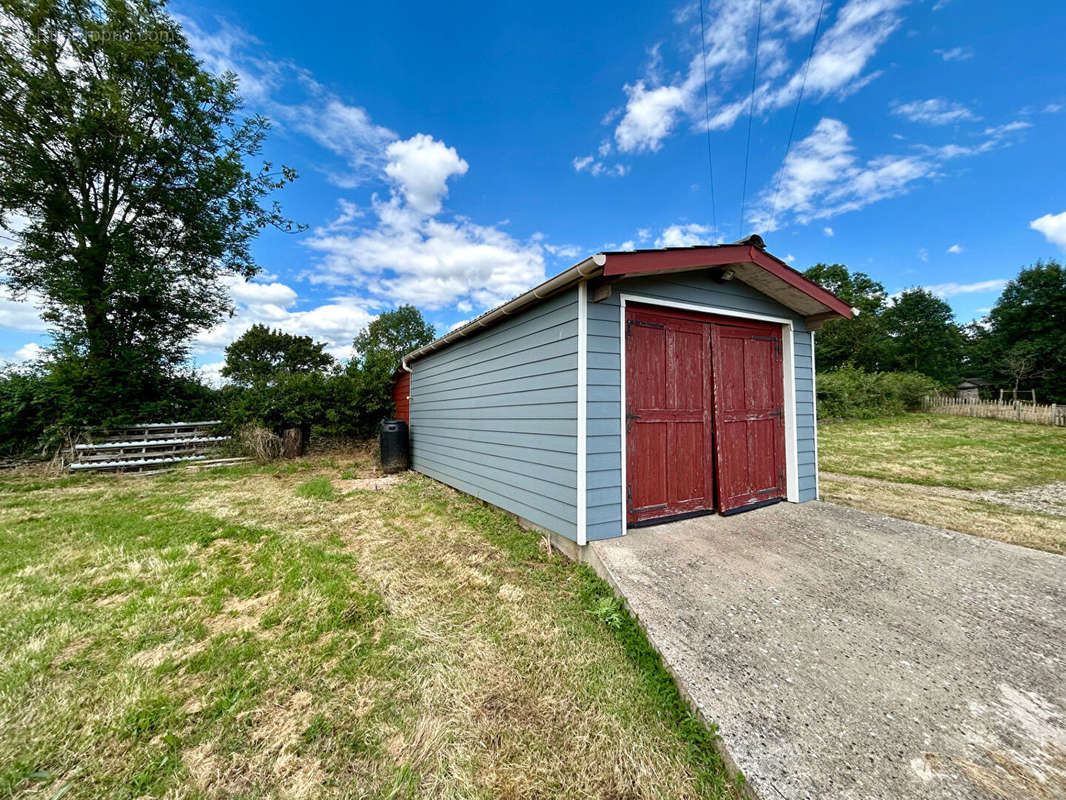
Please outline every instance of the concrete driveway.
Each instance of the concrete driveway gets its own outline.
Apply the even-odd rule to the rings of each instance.
[[[725,748],[761,798],[1066,798],[1066,558],[823,503],[783,504],[731,517],[704,517],[642,530],[592,545],[591,560],[627,601],[705,719],[718,724]]]

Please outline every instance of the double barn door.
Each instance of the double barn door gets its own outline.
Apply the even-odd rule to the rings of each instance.
[[[629,304],[626,309],[626,366],[625,417],[627,452],[626,487],[627,524],[637,525],[714,511],[730,513],[785,496],[782,340],[781,326]]]

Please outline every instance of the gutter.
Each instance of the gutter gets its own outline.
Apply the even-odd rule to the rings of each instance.
[[[408,373],[412,372],[408,362],[422,357],[451,344],[520,311],[546,297],[570,286],[601,273],[607,259],[606,254],[600,253],[592,256],[508,302],[480,316],[452,332],[404,356],[401,362],[402,369]]]

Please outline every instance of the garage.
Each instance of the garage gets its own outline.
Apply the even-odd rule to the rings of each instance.
[[[778,502],[803,502],[817,498],[814,334],[825,321],[852,315],[849,306],[768,252],[759,236],[725,245],[598,253],[405,357],[393,397],[410,424],[412,469],[505,509],[546,532],[563,549],[624,535],[628,530],[692,516],[753,511]]]
[[[780,501],[785,495],[785,471],[782,349],[780,326],[635,304],[626,308],[626,406],[627,526],[636,527],[721,511],[724,515]]]

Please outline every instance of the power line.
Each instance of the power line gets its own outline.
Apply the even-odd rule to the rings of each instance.
[[[770,228],[774,227],[779,196],[784,170],[784,166],[787,160],[793,140],[798,118],[799,110],[804,96],[808,73],[815,48],[825,4],[825,0],[821,0],[809,51],[802,75],[801,84],[782,162],[782,168],[779,172],[773,198]]]
[[[757,8],[757,16],[752,85],[749,108],[749,113],[743,177],[738,238],[743,236],[743,226],[750,151],[750,146],[757,77],[759,48],[761,36],[761,25],[763,0],[759,0]]]
[[[701,50],[703,62],[703,69],[705,105],[706,142],[709,171],[709,180],[712,211],[712,235],[717,237],[718,231],[716,216],[716,208],[714,188],[714,179],[709,108],[709,94],[704,13],[703,0],[699,1],[699,10],[701,42]]]

